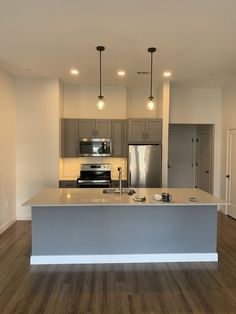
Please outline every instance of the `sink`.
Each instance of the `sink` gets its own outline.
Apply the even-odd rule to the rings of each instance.
[[[107,188],[103,190],[103,193],[108,194],[120,194],[120,191],[119,188]],[[136,193],[134,189],[128,188],[122,188],[122,192],[121,194],[125,194],[132,195]]]

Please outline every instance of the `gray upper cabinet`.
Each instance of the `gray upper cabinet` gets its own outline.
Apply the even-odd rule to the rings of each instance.
[[[145,119],[129,119],[128,122],[128,141],[131,142],[137,142],[139,143],[144,142],[145,138]]]
[[[140,144],[144,143],[149,144],[161,143],[162,141],[162,120],[160,119],[129,119],[128,122],[128,142],[131,143],[140,143]]]
[[[106,120],[98,119],[100,120],[96,120],[96,131],[95,129],[96,135],[94,135],[98,138],[111,138],[111,120]]]
[[[96,124],[95,125],[95,120],[86,119],[83,119],[79,120],[79,137],[82,138],[91,138],[96,137],[96,132],[95,128]]]
[[[126,131],[126,120],[112,120],[111,124],[112,130],[112,156],[115,157],[125,157],[126,155]]]
[[[145,141],[151,144],[154,143],[161,143],[162,141],[162,120],[160,119],[146,119],[146,128]]]
[[[79,121],[79,134],[80,138],[111,138],[111,121],[109,120],[105,120],[101,119],[97,120],[91,119],[82,119],[80,120]]]
[[[61,130],[61,156],[64,157],[77,157],[79,154],[78,148],[79,142],[79,124],[77,119],[62,119]]]

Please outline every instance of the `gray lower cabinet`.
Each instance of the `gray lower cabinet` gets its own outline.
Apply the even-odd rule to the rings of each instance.
[[[111,120],[107,119],[101,119],[97,120],[93,119],[80,119],[79,122],[79,137],[82,138],[111,138]]]
[[[77,188],[77,181],[75,180],[60,180],[59,183],[59,188]]]
[[[115,188],[119,188],[119,180],[112,180],[111,187]],[[127,188],[128,186],[128,181],[126,180],[122,180],[122,187]]]
[[[128,119],[128,142],[131,143],[138,143],[143,144],[141,143],[150,144],[161,143],[162,141],[162,120],[160,119]]]
[[[79,154],[78,146],[79,144],[79,124],[77,119],[62,119],[61,130],[61,157],[77,157]]]
[[[115,157],[125,157],[127,152],[126,146],[127,148],[126,137],[126,120],[112,120],[111,124],[112,144],[112,156]]]

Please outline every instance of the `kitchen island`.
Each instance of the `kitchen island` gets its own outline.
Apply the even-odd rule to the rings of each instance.
[[[149,189],[135,189],[137,194],[146,196],[146,201],[142,202],[135,201],[133,196],[125,194],[104,194],[102,189],[45,189],[24,204],[32,207],[32,249],[31,264],[114,263],[176,262],[218,261],[217,249],[217,206],[225,203],[224,201],[198,189],[161,189],[151,188]],[[172,200],[168,202],[156,201],[153,195],[168,191],[172,196]]]

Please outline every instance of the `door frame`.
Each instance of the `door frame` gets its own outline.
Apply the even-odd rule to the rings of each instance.
[[[231,162],[231,152],[232,148],[231,143],[231,131],[236,131],[236,128],[229,128],[231,129],[227,129],[226,155],[226,166],[225,182],[225,190],[226,202],[229,203],[230,203],[230,178],[227,178],[226,176],[229,175],[231,176],[231,166],[230,168]],[[228,206],[230,205],[226,205],[225,208],[225,214],[228,215]]]
[[[198,167],[200,150],[199,147],[199,134],[204,134],[209,133],[209,146],[210,152],[209,150],[210,155],[209,174],[209,185],[210,191],[208,192],[213,194],[214,188],[214,144],[215,138],[214,140],[215,132],[215,125],[213,124],[197,124],[197,128],[196,133],[197,139],[196,158],[197,162],[196,177],[196,185],[198,188],[199,184],[199,165]]]

